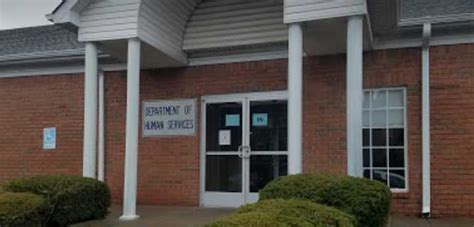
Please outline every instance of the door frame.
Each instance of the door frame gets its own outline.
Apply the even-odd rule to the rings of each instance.
[[[279,91],[258,92],[244,93],[239,93],[215,95],[202,96],[200,102],[201,113],[200,130],[200,181],[199,185],[200,189],[199,198],[199,205],[203,207],[237,207],[244,203],[243,201],[246,192],[242,190],[243,196],[234,193],[216,192],[211,192],[215,195],[218,195],[218,198],[207,198],[205,189],[206,177],[206,110],[206,105],[212,103],[224,103],[226,102],[248,100],[248,104],[252,101],[277,100],[288,100],[288,92],[284,89]],[[249,107],[246,107],[247,103],[242,102],[242,121],[249,121],[249,119],[244,119],[245,113]],[[255,197],[254,193],[248,193],[248,196]],[[242,129],[243,133],[245,133],[245,129]],[[235,203],[235,201],[240,201],[240,203]],[[220,204],[228,204],[226,205],[218,205]]]

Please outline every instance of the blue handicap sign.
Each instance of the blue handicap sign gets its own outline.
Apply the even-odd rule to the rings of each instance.
[[[56,149],[56,128],[45,128],[43,132],[43,149],[47,150]]]

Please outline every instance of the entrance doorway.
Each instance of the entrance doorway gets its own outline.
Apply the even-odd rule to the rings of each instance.
[[[288,164],[287,127],[287,92],[266,92],[264,93],[256,93],[210,96],[202,97],[201,166],[201,205],[208,207],[237,207],[247,203],[252,203],[258,201],[258,191],[264,187],[267,183],[280,176],[287,175]]]

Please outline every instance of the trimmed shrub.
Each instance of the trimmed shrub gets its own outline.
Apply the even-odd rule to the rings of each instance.
[[[248,226],[269,227],[278,226],[276,221],[272,215],[266,213],[258,212],[254,212],[250,213],[236,213],[215,222],[211,224],[206,225],[206,227],[217,227]]]
[[[252,204],[241,207],[237,212],[223,219],[219,220],[206,226],[210,227],[243,226],[256,226],[263,227],[286,226],[331,227],[352,227],[356,222],[354,217],[334,208],[307,201],[299,200],[284,200],[279,199],[275,200],[271,200],[261,201],[255,204]]]
[[[5,227],[19,227],[42,226],[42,215],[44,211],[45,207],[45,200],[41,196],[30,193],[10,193],[0,193],[0,226]]]
[[[105,183],[89,178],[85,178],[76,176],[53,175],[55,176],[41,176],[18,179],[10,182],[4,186],[4,191],[15,192],[29,192],[43,196],[46,200],[46,212],[45,219],[48,226],[63,226],[70,224],[91,220],[104,218],[108,213],[108,208],[111,203],[111,197],[109,188]]]
[[[288,176],[279,178],[266,185],[260,192],[260,200],[274,199],[278,198],[287,199],[302,199],[337,208],[347,213],[355,216],[358,222],[358,226],[371,226],[375,227],[384,225],[388,217],[391,201],[391,191],[387,186],[379,182],[373,181],[367,179],[338,175],[332,175],[326,174],[314,173],[312,174],[305,174]]]

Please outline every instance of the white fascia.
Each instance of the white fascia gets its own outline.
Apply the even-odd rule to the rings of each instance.
[[[410,39],[386,40],[387,41],[381,40],[375,40],[374,45],[374,50],[393,49],[407,48],[422,47],[423,45],[423,38],[412,38]],[[473,34],[451,35],[432,37],[430,39],[430,46],[453,45],[463,44],[474,43],[474,32]]]
[[[4,69],[0,68],[0,78],[12,78],[16,77],[37,76],[56,75],[67,74],[71,74],[71,75],[79,73],[84,73],[84,64],[75,64],[77,65],[61,66],[57,65],[53,66],[35,66],[37,67],[31,66],[19,67],[11,69]],[[126,64],[108,64],[106,65],[100,65],[100,69],[106,72],[113,71],[122,71],[126,70]]]
[[[84,10],[91,1],[92,0],[65,0],[65,1],[61,3],[55,11],[49,14],[45,15],[47,19],[55,24],[71,24],[77,27],[79,27],[80,23],[80,14],[82,10]]]
[[[417,18],[399,19],[398,25],[401,27],[413,26],[417,26],[426,24],[427,23],[431,24],[448,23],[460,22],[467,21],[471,21],[474,17],[474,13],[463,13],[461,14],[453,14],[436,16],[432,16]]]

